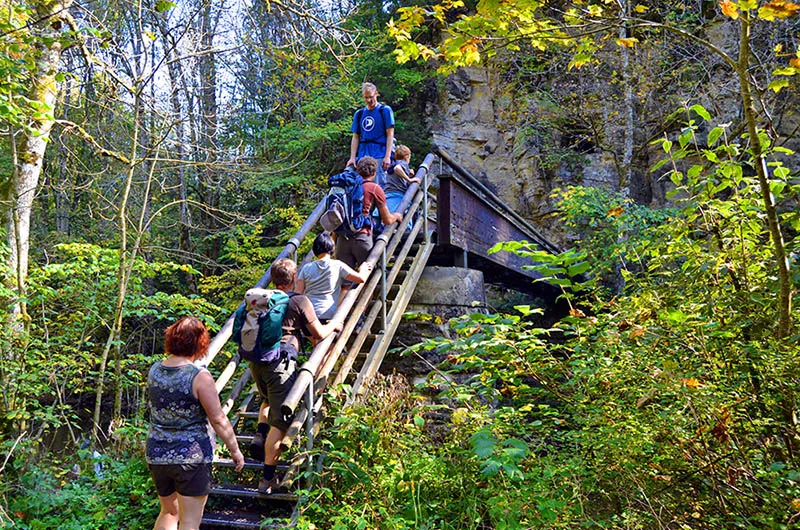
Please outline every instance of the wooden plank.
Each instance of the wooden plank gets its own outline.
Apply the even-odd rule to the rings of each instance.
[[[451,228],[452,224],[451,215],[451,189],[453,178],[448,175],[439,175],[439,188],[437,198],[437,235],[439,244],[451,244]]]
[[[541,278],[541,274],[535,271],[525,270],[522,266],[531,265],[530,260],[508,252],[488,254],[488,250],[500,242],[516,240],[527,240],[535,243],[535,239],[529,234],[519,228],[517,224],[483,200],[456,178],[448,175],[441,175],[440,179],[439,198],[440,204],[439,213],[439,244],[451,246],[479,256],[533,279]],[[442,203],[448,204],[446,209],[441,207]]]
[[[399,297],[395,299],[388,317],[388,325],[380,340],[374,343],[352,387],[352,393],[346,403],[351,405],[358,395],[363,393],[377,372],[390,345],[395,332],[401,320],[412,294],[430,256],[433,246],[432,242],[420,246],[409,273],[402,283]]]

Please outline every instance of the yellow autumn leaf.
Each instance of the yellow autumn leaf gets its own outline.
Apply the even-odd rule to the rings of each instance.
[[[588,7],[588,11],[591,16],[598,17],[602,16],[603,12],[602,8],[600,6],[596,5],[593,4]]]
[[[783,45],[779,43],[774,48],[774,52],[777,54],[781,53],[783,50]]]
[[[781,90],[789,85],[789,81],[786,79],[776,79],[769,83],[768,89],[772,90],[775,94],[781,91]]]
[[[464,63],[468,65],[476,64],[480,64],[480,55],[478,51],[474,50],[469,50],[464,55]]]
[[[638,41],[639,43],[638,39],[634,38],[619,38],[615,41],[618,45],[623,46],[629,48],[633,48]]]
[[[575,308],[569,310],[570,317],[571,316],[577,318],[581,318],[585,317],[585,313],[579,309]]]
[[[791,501],[791,505],[794,510],[800,511],[800,499],[794,499]]]
[[[725,16],[732,18],[734,20],[738,19],[739,15],[738,9],[738,5],[729,0],[722,0],[719,2],[719,6]]]
[[[738,3],[738,7],[743,11],[748,11],[752,9],[755,9],[758,5],[756,0],[739,0]]]
[[[641,13],[640,14],[645,12],[648,11],[649,8],[647,6],[639,4],[634,7],[634,11],[637,13]]]
[[[591,56],[584,54],[580,53],[575,55],[568,65],[568,70],[573,68],[580,69],[584,65],[591,61]]]
[[[618,206],[611,209],[607,212],[607,217],[618,217],[622,215],[624,211],[622,207]]]
[[[798,58],[794,58],[789,61],[790,65],[791,66],[797,69],[800,69],[800,57],[796,57]]]
[[[684,379],[683,382],[684,386],[685,386],[690,389],[696,389],[700,386],[700,382],[695,378],[687,378],[689,379]]]
[[[629,336],[631,339],[639,337],[644,336],[645,332],[644,328],[640,326],[636,326],[630,333]]]
[[[769,21],[773,21],[776,19],[784,19],[796,15],[800,12],[800,5],[794,3],[786,0],[772,0],[761,7],[758,12],[760,18]]]

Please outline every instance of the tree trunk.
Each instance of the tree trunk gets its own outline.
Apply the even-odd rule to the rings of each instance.
[[[169,51],[167,63],[171,86],[170,99],[173,114],[172,118],[175,123],[176,149],[176,158],[178,162],[178,180],[177,184],[179,195],[179,249],[187,255],[191,255],[194,251],[191,239],[191,213],[188,202],[188,190],[186,170],[184,145],[185,139],[185,125],[182,117],[182,110],[180,97],[181,81],[184,77],[183,69],[174,52],[176,44],[170,36],[164,17],[159,17],[158,21],[163,40]],[[192,294],[197,294],[197,283],[193,274],[186,273],[188,291]]]
[[[142,103],[141,94],[137,91],[134,95],[134,111],[132,119],[133,133],[129,162],[126,174],[126,180],[119,206],[118,221],[120,233],[119,265],[117,273],[118,287],[111,328],[101,356],[95,399],[95,405],[92,429],[92,445],[96,444],[98,440],[105,376],[108,360],[112,347],[119,348],[123,318],[123,313],[129,275],[127,265],[129,259],[133,260],[134,256],[128,257],[127,240],[127,205],[138,161],[137,156]]]
[[[203,0],[200,22],[201,42],[199,61],[200,91],[199,103],[200,107],[201,133],[203,151],[201,155],[203,159],[198,161],[201,165],[200,194],[209,211],[203,216],[204,226],[210,234],[215,234],[219,225],[216,215],[212,213],[219,205],[217,176],[214,164],[217,158],[218,114],[218,108],[216,96],[216,59],[213,43],[217,21],[214,15],[211,0]],[[211,246],[207,253],[212,260],[216,260],[220,252],[220,241],[215,237],[211,237]]]
[[[750,13],[746,10],[742,10],[741,17],[740,42],[738,64],[736,69],[740,84],[743,108],[753,155],[755,167],[765,208],[769,230],[774,249],[779,281],[779,320],[777,338],[782,340],[788,336],[791,328],[791,298],[793,287],[785,246],[774,197],[769,186],[769,172],[765,155],[757,127],[757,120],[752,91],[752,83],[749,76],[751,27],[750,22]]]
[[[56,77],[62,50],[60,38],[63,23],[61,14],[66,13],[72,4],[71,0],[40,1],[33,4],[37,20],[43,21],[42,27],[34,27],[32,31],[36,37],[36,59],[28,98],[42,110],[35,113],[27,128],[20,133],[15,169],[12,202],[11,225],[8,231],[9,247],[11,251],[9,262],[15,278],[15,289],[19,299],[14,309],[14,313],[22,316],[24,321],[28,320],[26,306],[26,285],[29,263],[31,209],[40,178],[44,156],[51,130],[55,121],[54,110],[57,93]]]

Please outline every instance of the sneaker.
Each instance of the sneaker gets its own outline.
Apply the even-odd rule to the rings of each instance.
[[[258,492],[267,494],[278,493],[280,485],[280,481],[276,475],[271,479],[267,479],[263,477],[259,480],[258,487]]]
[[[252,459],[263,463],[265,456],[264,447],[265,443],[265,439],[264,435],[259,432],[256,432],[249,446],[249,454]]]

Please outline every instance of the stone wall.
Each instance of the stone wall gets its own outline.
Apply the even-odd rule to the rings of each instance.
[[[475,312],[485,312],[487,308],[483,272],[475,270],[455,267],[441,267],[435,266],[425,268],[407,308],[404,320],[399,326],[392,343],[392,348],[411,346],[429,338],[450,337],[449,319]],[[443,359],[443,355],[433,351],[428,351],[419,356],[414,355],[401,357],[394,355],[387,355],[380,370],[385,373],[396,371],[410,377],[421,376],[428,373],[432,366],[438,365]]]

